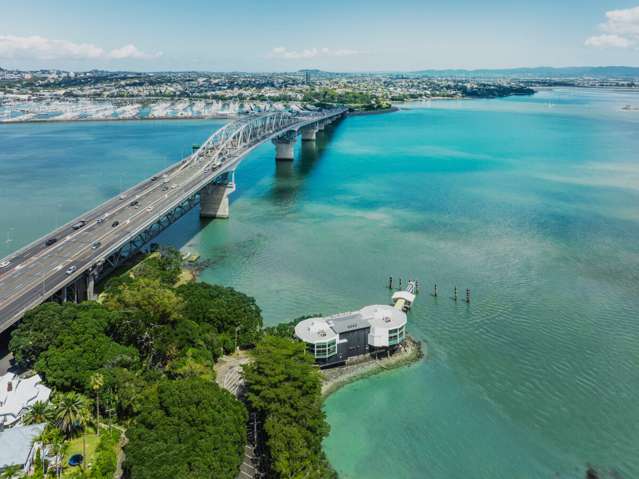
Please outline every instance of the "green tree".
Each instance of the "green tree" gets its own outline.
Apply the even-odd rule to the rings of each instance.
[[[27,425],[35,424],[48,423],[53,417],[53,410],[51,406],[48,402],[40,401],[35,401],[27,410],[22,417],[22,422]]]
[[[107,317],[110,313],[99,304],[90,302],[80,304],[68,303],[60,304],[49,302],[41,305],[27,312],[15,330],[13,331],[9,347],[14,356],[17,365],[23,368],[32,368],[40,354],[59,342],[59,338],[64,334],[71,324],[81,317]]]
[[[316,454],[308,445],[304,431],[300,426],[281,420],[276,416],[271,416],[266,421],[264,428],[267,436],[267,444],[272,460],[272,468],[278,477],[292,479],[311,477],[317,477],[313,472],[316,468]]]
[[[105,366],[135,366],[138,362],[138,352],[133,348],[118,344],[105,334],[106,323],[104,319],[88,316],[82,316],[72,322],[66,330],[60,334],[52,347],[42,353],[35,365],[35,369],[42,374],[47,384],[63,391],[75,390],[87,393],[91,392],[90,376]]]
[[[181,318],[182,300],[172,289],[162,284],[159,280],[140,278],[128,284],[121,285],[108,293],[104,303],[106,307],[121,314],[119,318],[111,323],[110,331],[119,342],[137,347],[141,354],[148,364],[160,364],[165,362],[171,350],[171,331],[175,322]]]
[[[98,436],[100,433],[100,392],[104,384],[104,376],[99,373],[93,373],[90,378],[90,386],[95,394],[96,400],[96,425]]]
[[[102,434],[96,450],[90,474],[91,479],[112,479],[117,469],[117,463],[116,446],[120,439],[120,432],[116,429],[112,429]]]
[[[245,423],[247,418],[245,407],[226,391],[221,389],[215,383],[197,378],[165,380],[148,390],[144,399],[141,411],[134,424],[127,432],[127,438],[125,470],[131,479],[185,479],[198,478],[233,479],[237,476],[242,459],[246,437]]]
[[[178,295],[182,298],[184,303],[183,310],[184,317],[198,324],[209,324],[214,327],[218,334],[225,334],[230,335],[234,338],[237,330],[238,345],[244,347],[254,345],[261,336],[262,319],[261,312],[254,299],[231,288],[194,282],[182,285],[176,290]]]
[[[90,417],[90,401],[84,396],[76,392],[69,392],[65,393],[58,393],[54,398],[53,404],[55,412],[55,421],[57,426],[64,435],[68,438],[72,437],[76,433],[82,431],[87,423],[87,417]]]
[[[321,445],[322,439],[328,435],[329,428],[321,407],[321,381],[318,368],[314,364],[312,356],[306,353],[304,343],[285,338],[273,336],[265,336],[258,344],[253,353],[254,361],[244,367],[244,373],[247,384],[247,399],[252,409],[256,411],[264,425],[263,432],[266,436],[266,442],[269,464],[273,478],[312,478],[323,479],[334,475],[324,456]]]
[[[104,378],[104,385],[102,389],[102,402],[104,407],[110,418],[115,414],[120,420],[126,420],[135,416],[139,411],[142,394],[146,384],[142,370],[133,370],[121,367],[104,368],[100,371]]]
[[[176,249],[172,247],[163,247],[155,254],[149,256],[142,261],[135,270],[134,277],[141,277],[159,281],[167,286],[173,286],[178,280],[181,272],[182,262],[182,258],[180,252]]]

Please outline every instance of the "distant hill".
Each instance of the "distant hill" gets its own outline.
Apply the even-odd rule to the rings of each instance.
[[[501,69],[478,69],[474,70],[460,69],[432,70],[425,70],[413,72],[412,74],[435,77],[484,77],[488,78],[503,77],[533,78],[560,77],[574,78],[579,77],[606,78],[639,78],[639,67],[617,66],[587,67],[545,67],[540,67],[519,68]]]

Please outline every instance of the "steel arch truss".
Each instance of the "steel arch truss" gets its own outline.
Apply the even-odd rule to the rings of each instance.
[[[99,275],[102,276],[120,266],[138,252],[157,235],[176,222],[199,203],[199,195],[195,194],[186,198],[176,206],[165,214],[161,216],[153,223],[141,232],[134,236],[118,249],[104,260],[104,267],[100,270]]]

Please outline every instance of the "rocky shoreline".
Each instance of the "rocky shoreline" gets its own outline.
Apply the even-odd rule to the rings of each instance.
[[[330,395],[344,386],[358,380],[387,371],[417,362],[426,356],[426,346],[408,335],[403,346],[391,356],[378,359],[369,356],[350,362],[344,366],[327,369],[321,371],[322,379],[322,397],[325,399]]]

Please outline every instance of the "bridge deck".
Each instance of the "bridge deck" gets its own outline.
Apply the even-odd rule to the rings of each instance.
[[[54,231],[2,260],[11,262],[8,266],[0,269],[0,333],[18,320],[25,311],[43,302],[95,266],[101,263],[134,237],[147,229],[165,215],[225,172],[234,170],[243,157],[259,145],[290,130],[297,131],[307,125],[340,116],[345,110],[332,110],[321,114],[307,115],[291,115],[272,120],[273,115],[260,115],[233,122],[212,135],[196,153],[162,171],[155,175],[156,179],[149,178]],[[82,220],[87,222],[84,227],[74,231],[72,225]],[[55,244],[46,247],[45,243],[48,238],[58,238]],[[67,269],[72,266],[76,267],[72,273],[67,274]],[[132,201],[138,201],[137,206],[131,206]],[[117,220],[118,226],[112,226]]]

